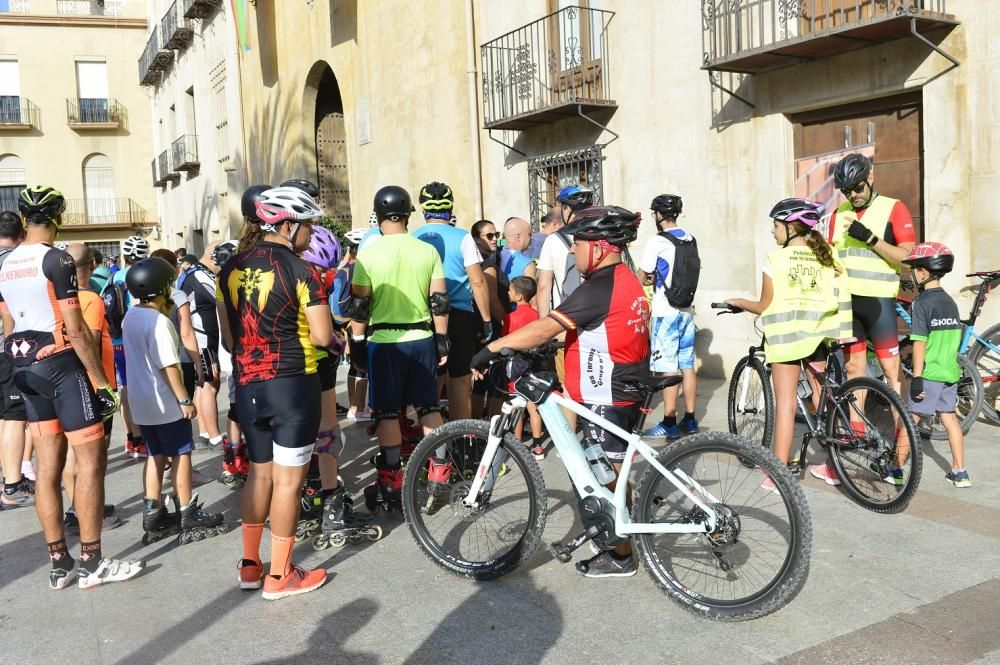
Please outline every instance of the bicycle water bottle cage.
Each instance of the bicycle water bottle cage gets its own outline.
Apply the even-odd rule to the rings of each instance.
[[[544,371],[540,371],[536,373],[528,372],[521,375],[515,380],[514,385],[515,392],[529,401],[538,404],[543,403],[552,390],[556,382],[556,375],[552,372]]]

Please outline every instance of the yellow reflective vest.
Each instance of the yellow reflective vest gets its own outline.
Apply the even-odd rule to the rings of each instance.
[[[899,268],[884,259],[865,243],[849,236],[847,230],[854,221],[859,221],[876,235],[882,237],[894,206],[898,200],[876,194],[860,221],[850,201],[845,201],[836,211],[833,239],[847,270],[848,285],[853,295],[883,298],[895,298],[899,290]]]
[[[809,356],[822,343],[828,339],[846,339],[852,336],[852,313],[850,292],[847,288],[846,272],[842,268],[839,273],[832,267],[824,267],[816,258],[812,250],[806,246],[790,246],[768,254],[774,298],[761,317],[765,338],[765,354],[768,362],[793,362]]]

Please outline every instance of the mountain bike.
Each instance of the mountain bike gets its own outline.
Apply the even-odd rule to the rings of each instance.
[[[981,408],[981,414],[994,425],[1000,425],[1000,323],[990,327],[981,335],[976,332],[974,326],[989,293],[993,287],[1000,283],[1000,271],[988,271],[969,274],[965,277],[976,277],[981,280],[969,318],[962,322],[967,326],[960,350],[967,355],[977,369],[984,385],[984,401]]]
[[[956,414],[963,433],[967,433],[975,423],[984,404],[984,384],[975,363],[966,355],[970,335],[975,335],[971,323],[964,321],[965,327],[962,343],[956,357],[962,371],[957,388]],[[919,415],[915,422],[918,434],[935,440],[947,440],[948,436],[937,415]],[[907,380],[902,385],[906,386],[913,375],[912,368],[912,341],[908,334],[900,340],[899,356],[901,360],[900,367]],[[913,303],[897,298],[895,305],[897,315],[908,327],[912,325],[912,319],[907,307]],[[877,358],[873,356],[868,359],[869,375],[884,381],[884,374]],[[873,350],[870,341],[868,350]],[[903,387],[904,395],[909,390]]]
[[[828,346],[826,364],[829,369],[819,370],[806,360],[800,361],[802,373],[812,374],[820,386],[819,410],[813,412],[807,405],[808,394],[801,388],[796,394],[798,409],[806,426],[797,456],[793,454],[788,466],[794,475],[801,475],[804,470],[808,446],[813,440],[827,449],[830,461],[848,497],[866,509],[881,513],[897,513],[905,509],[919,485],[923,459],[919,446],[920,442],[909,411],[899,395],[883,382],[869,377],[861,377],[843,381],[838,372],[839,362],[829,362],[846,343],[835,343]],[[736,390],[736,401],[730,400],[729,410],[741,416],[741,409],[759,412],[763,431],[774,432],[773,392],[770,391],[772,408],[757,411],[757,404],[763,404],[763,400],[741,402],[742,393]],[[763,368],[763,360],[757,355],[762,347],[751,347],[752,356],[746,367]],[[725,303],[712,303],[712,308],[735,314],[745,310]],[[760,381],[770,389],[767,370]],[[901,476],[892,473],[894,467],[900,468]]]
[[[662,388],[680,383],[680,376],[656,377],[641,374],[626,380],[644,406],[630,433],[554,390],[556,375],[543,369],[554,352],[544,347],[536,351],[503,353],[515,390],[491,421],[463,420],[444,424],[418,444],[406,469],[403,491],[404,515],[418,546],[435,564],[454,574],[478,580],[494,579],[513,571],[539,548],[547,516],[547,490],[538,464],[511,433],[530,401],[536,404],[576,494],[584,532],[564,543],[552,543],[548,549],[561,562],[570,562],[573,552],[589,540],[606,550],[631,538],[639,559],[658,586],[685,609],[708,618],[729,621],[752,619],[774,612],[793,600],[807,578],[812,538],[811,518],[804,494],[789,472],[770,452],[732,433],[693,434],[659,452],[641,439],[644,416]],[[560,409],[567,409],[629,442],[618,478],[628,480],[638,458],[647,462],[629,502],[630,482],[618,482],[612,492],[594,472],[616,475],[607,460],[588,456]],[[773,479],[774,491],[761,487],[764,474]],[[750,469],[740,461],[753,461]]]

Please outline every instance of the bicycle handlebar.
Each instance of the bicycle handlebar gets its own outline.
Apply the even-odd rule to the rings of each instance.
[[[500,350],[500,356],[507,358],[517,355],[522,355],[533,360],[546,360],[555,356],[558,351],[563,348],[563,343],[558,341],[553,340],[534,348],[526,350],[515,350],[505,347]]]
[[[717,309],[724,310],[717,313],[718,317],[724,314],[733,314],[745,312],[742,308],[726,303],[714,302],[710,305],[712,309]]]
[[[984,280],[991,280],[1000,279],[1000,271],[984,271],[982,272],[977,272],[966,274],[966,277],[977,277]]]

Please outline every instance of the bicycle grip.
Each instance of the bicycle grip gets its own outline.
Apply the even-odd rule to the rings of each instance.
[[[731,304],[718,302],[714,302],[709,306],[713,309],[725,310],[718,314],[731,313],[739,313],[744,311],[743,309]]]

